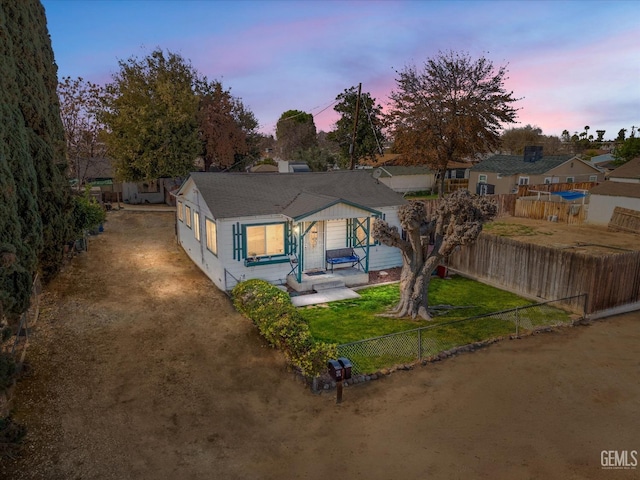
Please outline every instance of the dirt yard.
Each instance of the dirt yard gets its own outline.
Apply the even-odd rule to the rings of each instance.
[[[0,479],[88,480],[235,479],[437,479],[470,478],[505,479],[603,479],[638,478],[640,466],[633,470],[604,470],[601,466],[601,450],[640,451],[638,416],[640,409],[640,312],[582,326],[499,343],[486,349],[408,371],[398,371],[377,381],[345,388],[343,404],[335,405],[335,392],[314,395],[293,377],[277,352],[265,346],[250,322],[235,312],[228,297],[216,289],[175,244],[172,213],[111,212],[103,234],[91,239],[89,251],[78,256],[47,289],[42,315],[34,331],[28,355],[29,375],[18,383],[15,418],[29,428],[23,455],[14,461],[6,460],[0,468]]]

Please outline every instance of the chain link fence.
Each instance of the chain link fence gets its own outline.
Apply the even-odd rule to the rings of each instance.
[[[514,335],[518,336],[555,326],[571,325],[584,318],[584,306],[586,302],[586,294],[565,298],[448,322],[443,322],[416,329],[340,345],[338,347],[339,356],[349,358],[353,364],[353,374],[364,374],[376,372],[381,369],[431,358],[449,350],[468,345],[487,343],[497,338]],[[573,311],[568,311],[569,306]]]

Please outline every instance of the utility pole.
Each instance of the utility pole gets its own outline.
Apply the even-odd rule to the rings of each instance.
[[[356,102],[356,106],[353,131],[352,140],[350,147],[350,170],[354,170],[355,166],[355,144],[356,140],[357,128],[359,114],[361,91],[361,83],[359,83],[358,88],[358,92]]]

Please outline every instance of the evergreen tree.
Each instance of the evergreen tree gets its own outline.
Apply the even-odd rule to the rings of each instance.
[[[71,233],[71,203],[68,184],[65,179],[64,137],[56,92],[57,72],[47,28],[44,9],[38,0],[13,1],[0,0],[0,117],[0,243],[0,310],[10,314],[20,313],[28,307],[33,276],[39,269],[47,278],[56,272],[63,259],[63,248]]]
[[[276,131],[277,145],[280,156],[284,159],[289,160],[293,159],[298,152],[317,146],[317,137],[316,128],[312,114],[297,110],[288,110],[282,114],[276,125]]]
[[[382,108],[368,92],[361,93],[358,108],[356,108],[358,99],[358,87],[351,87],[336,97],[337,103],[333,109],[341,116],[336,122],[334,130],[328,133],[327,139],[339,145],[344,164],[350,164],[353,157],[354,163],[352,168],[362,160],[366,159],[372,161],[379,155],[383,154],[382,147],[386,140],[382,128]],[[356,125],[355,145],[353,136],[354,125]],[[355,123],[356,111],[358,109],[358,121]]]

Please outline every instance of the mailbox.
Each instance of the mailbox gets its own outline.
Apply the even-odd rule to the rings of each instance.
[[[347,358],[343,357],[339,357],[341,358],[338,358],[338,362],[342,367],[344,371],[343,376],[345,381],[351,378],[352,369],[352,365],[351,361]]]
[[[339,381],[343,381],[343,367],[339,361],[335,360],[328,360],[327,366],[329,373],[334,380]]]

